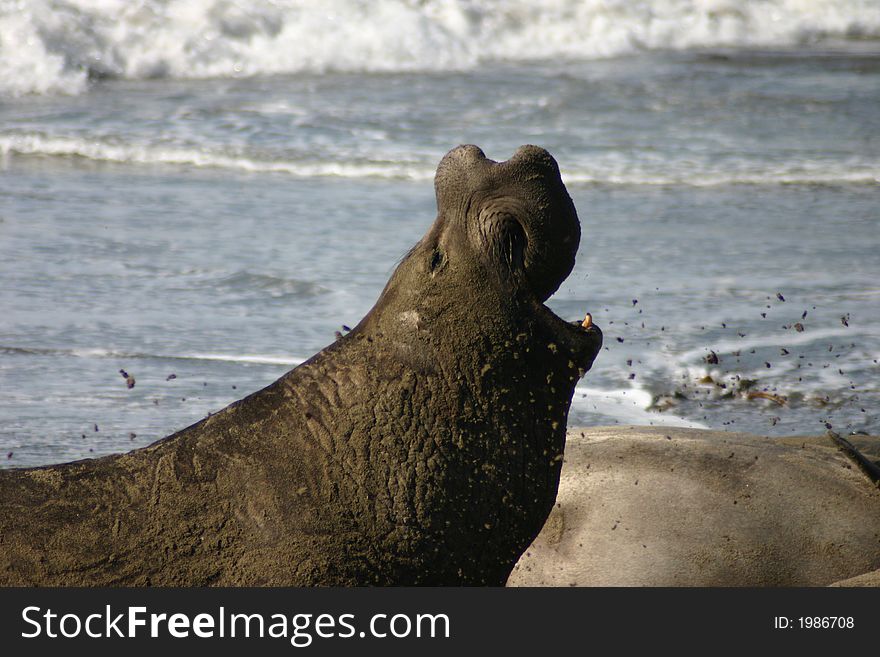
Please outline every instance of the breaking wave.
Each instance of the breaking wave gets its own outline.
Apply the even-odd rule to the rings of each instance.
[[[12,156],[61,158],[81,158],[89,161],[133,165],[176,165],[250,173],[279,173],[301,178],[322,177],[396,179],[427,181],[434,177],[434,167],[427,154],[423,162],[353,158],[346,160],[299,158],[294,156],[195,146],[191,147],[132,142],[122,139],[53,136],[37,133],[13,133],[0,136],[0,158]],[[713,162],[661,162],[655,165],[623,160],[612,154],[607,157],[600,156],[562,169],[565,184],[688,186],[705,187],[728,185],[814,185],[877,184],[880,180],[880,168],[875,164],[858,161],[817,161],[801,160],[774,164],[763,161]]]
[[[297,366],[305,361],[305,359],[289,355],[259,354],[238,354],[204,353],[198,352],[182,354],[158,354],[139,352],[133,352],[101,348],[75,348],[69,349],[59,348],[23,347],[0,345],[0,354],[16,356],[40,356],[97,359],[130,360],[137,359],[179,361],[217,361],[235,363],[270,365]]]
[[[880,6],[872,0],[548,0],[373,0],[140,0],[0,0],[0,94],[80,93],[88,89],[89,79],[108,77],[132,79],[230,77],[303,72],[349,71],[368,72],[467,70],[484,62],[610,57],[654,49],[785,47],[809,44],[824,39],[875,39],[880,37]]]

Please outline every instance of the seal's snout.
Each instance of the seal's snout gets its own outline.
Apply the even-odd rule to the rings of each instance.
[[[544,301],[552,295],[573,269],[574,263],[580,240],[580,225],[576,210],[562,181],[558,166],[552,155],[542,147],[531,145],[524,145],[519,147],[510,159],[498,165],[499,175],[510,194],[518,197],[530,211],[521,218],[528,240],[525,261],[525,265],[530,287],[540,300]]]
[[[521,145],[508,160],[499,162],[490,159],[475,145],[461,145],[450,151],[440,162],[435,178],[439,223],[445,230],[466,231],[471,237],[473,246],[483,252],[497,254],[494,260],[499,269],[506,264],[515,264],[532,293],[542,302],[551,296],[572,270],[580,238],[580,224],[573,204],[562,181],[557,163],[550,153],[543,148],[533,145]]]

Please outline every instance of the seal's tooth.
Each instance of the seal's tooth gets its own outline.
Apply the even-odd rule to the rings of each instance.
[[[592,325],[592,317],[590,313],[586,313],[585,317],[582,323],[582,327],[585,328],[590,328]]]

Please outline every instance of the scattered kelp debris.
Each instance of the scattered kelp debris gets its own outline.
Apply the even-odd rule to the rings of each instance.
[[[787,402],[787,398],[781,395],[776,394],[764,391],[752,391],[747,393],[746,394],[746,398],[750,400],[757,399],[767,399],[783,407]]]
[[[128,390],[134,388],[136,383],[135,378],[123,369],[120,369],[119,372],[121,376],[125,379]]]

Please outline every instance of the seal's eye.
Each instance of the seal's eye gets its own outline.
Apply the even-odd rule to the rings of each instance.
[[[439,269],[444,262],[445,261],[445,257],[442,251],[438,248],[433,251],[429,264],[429,268],[432,274],[436,274]]]

